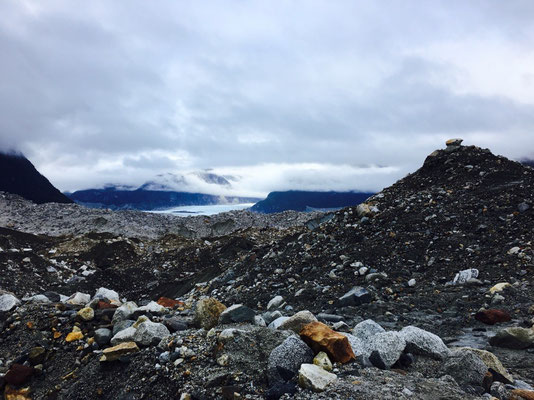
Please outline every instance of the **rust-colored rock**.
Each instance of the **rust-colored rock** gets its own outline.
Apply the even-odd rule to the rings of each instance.
[[[511,320],[511,317],[509,313],[505,311],[496,309],[489,309],[485,310],[478,311],[475,315],[475,319],[485,324],[492,325],[503,322],[507,322]]]
[[[161,305],[161,306],[173,309],[184,305],[184,302],[165,297],[161,297],[157,300],[157,304]]]
[[[309,345],[315,353],[322,351],[326,352],[331,360],[337,362],[346,363],[356,358],[348,340],[345,336],[332,330],[326,325],[320,322],[311,322],[303,327],[300,333],[301,339]]]
[[[7,385],[4,392],[4,399],[7,400],[31,400],[30,392],[30,388],[28,387],[20,389],[18,389],[14,388],[9,385]]]
[[[100,300],[97,304],[97,309],[112,309],[117,308],[119,307],[115,304],[110,303],[106,301]]]
[[[4,379],[7,384],[18,386],[23,384],[30,379],[34,372],[34,368],[20,364],[14,363],[10,368],[6,374]]]
[[[521,389],[516,389],[512,391],[512,395],[509,399],[520,400],[534,400],[534,391],[527,390]]]

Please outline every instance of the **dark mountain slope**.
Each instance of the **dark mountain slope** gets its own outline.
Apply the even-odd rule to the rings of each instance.
[[[198,193],[178,192],[174,191],[154,190],[145,190],[141,188],[134,190],[118,190],[114,188],[106,188],[104,189],[92,189],[82,190],[66,194],[73,200],[78,203],[95,208],[127,209],[146,210],[150,210],[182,206],[220,204],[224,202],[235,203],[252,203],[258,200],[255,198],[249,198],[233,196],[227,196],[221,199],[221,196]]]
[[[40,174],[29,160],[22,155],[0,153],[0,191],[3,191],[19,195],[27,199],[39,204],[50,202],[65,203],[73,203],[70,199],[64,195],[49,182],[47,178]]]
[[[289,210],[302,211],[306,211],[310,209],[327,209],[345,207],[360,204],[373,194],[371,193],[341,192],[286,191],[282,192],[271,192],[266,199],[255,204],[250,211],[265,213],[275,213]]]

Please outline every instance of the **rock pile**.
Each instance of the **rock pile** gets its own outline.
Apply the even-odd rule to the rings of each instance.
[[[6,398],[203,399],[210,398],[285,399],[376,398],[424,399],[440,397],[454,399],[529,399],[534,385],[534,331],[532,221],[534,170],[457,140],[426,158],[422,168],[358,206],[347,208],[305,227],[302,220],[283,230],[255,226],[243,221],[228,236],[180,235],[170,222],[127,213],[108,213],[114,227],[105,233],[102,222],[67,204],[44,210],[9,199],[0,204],[0,264],[0,385]],[[73,222],[83,220],[81,231],[76,234]],[[23,233],[18,228],[45,235]]]

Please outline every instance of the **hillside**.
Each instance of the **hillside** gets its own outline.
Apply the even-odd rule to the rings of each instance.
[[[271,192],[265,200],[260,201],[251,207],[251,211],[265,213],[275,213],[288,210],[301,211],[308,211],[311,209],[332,209],[345,207],[360,204],[373,194],[371,193],[341,192],[286,191],[284,192]]]
[[[281,399],[491,399],[529,399],[534,393],[534,301],[532,297],[534,269],[532,243],[534,170],[483,149],[454,143],[429,155],[420,169],[362,203],[330,214],[317,214],[313,224],[296,224],[277,230],[265,223],[271,218],[289,222],[300,213],[262,215],[263,226],[251,224],[221,236],[187,237],[165,229],[153,231],[150,236],[120,234],[139,222],[131,212],[116,212],[102,220],[74,205],[41,208],[48,213],[38,224],[40,235],[32,234],[35,218],[15,219],[31,211],[26,202],[6,202],[2,211],[4,229],[0,229],[0,261],[8,273],[0,275],[0,287],[13,293],[0,302],[9,312],[0,313],[0,369],[6,390],[21,390],[28,385],[34,398],[212,399],[217,398]],[[56,232],[82,220],[82,231],[60,236]],[[331,372],[311,366],[313,358],[326,368],[333,361]],[[252,213],[234,213],[235,220]],[[98,234],[90,230],[99,223]]]
[[[19,195],[38,204],[50,202],[63,203],[73,203],[70,199],[64,195],[57,189],[42,175],[38,172],[30,161],[22,155],[18,154],[12,154],[0,153],[0,191],[8,192]]]

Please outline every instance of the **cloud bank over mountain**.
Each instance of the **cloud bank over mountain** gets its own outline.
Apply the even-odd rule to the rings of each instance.
[[[139,185],[161,173],[191,171],[213,168],[216,173],[241,177],[231,188],[250,195],[285,189],[378,190],[420,166],[425,156],[450,137],[463,137],[466,144],[475,143],[512,158],[534,157],[534,26],[533,2],[445,1],[426,3],[418,1],[360,1],[226,2],[100,1],[74,3],[56,0],[45,3],[25,0],[4,2],[1,6],[0,41],[2,86],[0,90],[0,148],[21,150],[57,187],[66,191],[112,183]]]

